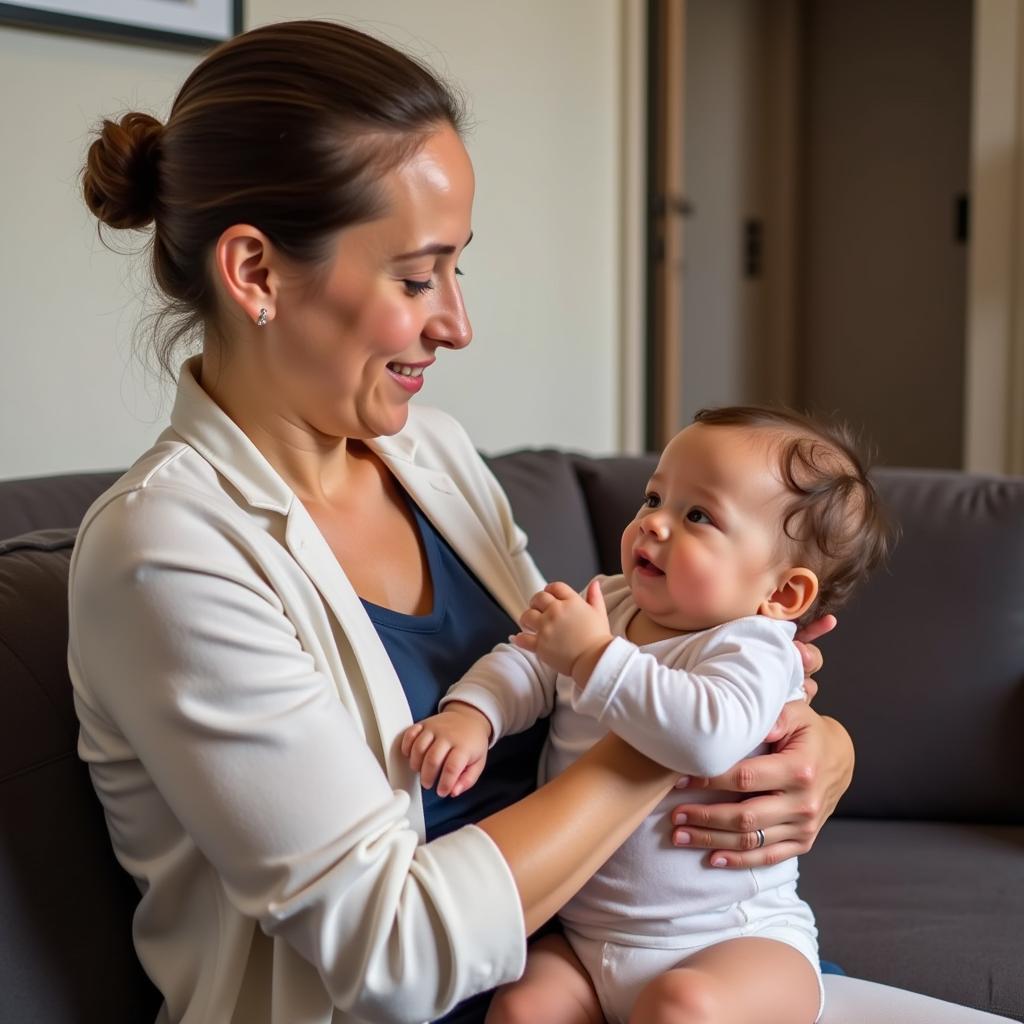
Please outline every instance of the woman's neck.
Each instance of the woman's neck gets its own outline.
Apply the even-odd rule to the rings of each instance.
[[[240,360],[231,359],[229,368],[215,351],[204,350],[201,361],[198,382],[203,389],[246,435],[303,503],[330,504],[333,496],[350,491],[349,481],[366,455],[364,444],[354,440],[323,435],[282,406],[278,397],[267,392],[259,375],[247,373]]]

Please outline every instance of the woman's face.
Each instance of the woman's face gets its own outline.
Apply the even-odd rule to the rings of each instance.
[[[314,295],[301,271],[282,273],[273,320],[265,329],[266,364],[287,416],[328,437],[366,438],[397,433],[405,425],[410,398],[429,384],[430,367],[441,348],[460,349],[473,338],[457,278],[457,260],[470,239],[474,176],[466,150],[455,131],[447,126],[431,136],[409,160],[381,180],[390,200],[385,216],[341,231],[336,237],[332,259]]]

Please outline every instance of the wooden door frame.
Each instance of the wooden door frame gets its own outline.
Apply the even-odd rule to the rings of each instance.
[[[621,279],[620,283],[619,446],[623,453],[636,454],[645,451],[647,327],[646,281],[647,277],[647,137],[648,119],[647,58],[647,4],[638,0],[621,0],[620,16],[621,44],[620,166],[621,194],[619,230]]]
[[[1020,0],[975,0],[971,157],[971,211],[964,394],[964,469],[979,472],[1024,474],[1024,78],[1019,67],[1024,56],[1024,11]]]
[[[687,210],[683,167],[684,125],[686,0],[650,0],[648,7],[649,114],[648,227],[649,318],[646,369],[647,399],[645,441],[650,450],[660,450],[679,428],[681,390],[684,221]]]

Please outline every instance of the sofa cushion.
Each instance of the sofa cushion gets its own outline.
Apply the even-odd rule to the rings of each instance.
[[[506,492],[518,524],[528,535],[530,552],[544,576],[550,580],[564,580],[579,589],[599,571],[597,553],[584,499],[575,472],[572,458],[560,451],[527,451],[487,458],[490,467]]]
[[[121,475],[121,471],[52,476],[0,481],[0,540],[43,528],[77,527],[91,503]]]
[[[882,497],[903,528],[888,571],[879,571],[840,613],[838,630],[821,641],[826,663],[815,708],[839,719],[851,731],[858,753],[855,779],[840,808],[843,815],[1024,824],[1024,760],[1021,756],[1021,737],[1024,733],[1024,480],[925,470],[877,470],[876,477]]]
[[[75,530],[46,530],[0,542],[0,822],[0,950],[0,987],[4,1020],[117,1024],[153,1020],[161,1002],[132,951],[130,921],[139,894],[115,860],[100,806],[76,749],[78,728],[66,666],[67,628],[67,576]]]
[[[1024,828],[972,826],[941,823],[858,820],[833,820],[826,826],[812,851],[801,859],[800,893],[811,905],[818,921],[821,956],[840,964],[847,973],[1024,1020],[1024,931]]]

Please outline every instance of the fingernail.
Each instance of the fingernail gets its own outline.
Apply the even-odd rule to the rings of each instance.
[[[685,831],[675,831],[674,838],[676,845],[688,845],[691,841],[691,834]]]
[[[727,860],[723,857],[719,856],[712,858],[710,864],[714,867],[725,867],[727,864]]]
[[[674,815],[673,820],[674,824],[679,825],[683,825],[687,823],[688,817],[686,813],[679,812]]]
[[[675,788],[685,788],[689,785],[690,781],[690,777],[686,776],[681,776],[675,784]]]

